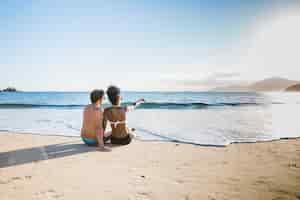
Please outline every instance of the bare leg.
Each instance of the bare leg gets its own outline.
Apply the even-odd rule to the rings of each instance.
[[[105,132],[104,135],[105,139],[107,137],[110,137],[112,133],[111,131],[107,131],[109,132]]]
[[[110,140],[112,132],[108,132],[104,133],[104,138],[103,139],[104,143],[106,143]]]

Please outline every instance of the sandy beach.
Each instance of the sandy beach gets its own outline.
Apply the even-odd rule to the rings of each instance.
[[[158,142],[144,142],[135,140],[131,145],[119,147],[112,147],[112,152],[98,152],[93,148],[84,146],[79,138],[34,135],[28,134],[0,133],[0,200],[27,199],[133,199],[181,199],[185,200],[200,199],[300,199],[300,139],[295,139],[256,143],[240,144],[233,144],[226,147],[203,147],[194,145]]]

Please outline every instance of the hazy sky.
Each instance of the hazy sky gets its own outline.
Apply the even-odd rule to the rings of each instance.
[[[171,1],[157,0],[148,1],[138,0],[116,0],[112,1],[90,0],[51,0],[45,1],[31,0],[2,0],[0,5],[0,88],[14,86],[23,90],[89,90],[93,88],[103,88],[110,84],[117,84],[128,90],[199,90],[243,80],[253,80],[273,76],[281,76],[292,79],[300,79],[300,63],[299,59],[300,45],[300,8],[296,1],[230,0],[215,0],[205,1],[199,0]]]

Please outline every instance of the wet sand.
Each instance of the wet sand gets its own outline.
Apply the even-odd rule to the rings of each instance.
[[[129,146],[112,147],[110,152],[99,152],[94,148],[84,146],[79,138],[72,138],[52,136],[42,136],[27,134],[0,133],[0,200],[27,199],[72,199],[76,200],[89,199],[178,199],[186,200],[197,199],[289,199],[300,199],[300,139],[283,140],[268,142],[241,144],[233,144],[226,147],[205,147],[183,144],[160,142],[148,142],[134,141]]]

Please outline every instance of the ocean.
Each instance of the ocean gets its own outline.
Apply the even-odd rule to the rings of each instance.
[[[300,109],[300,93],[279,93],[230,92],[123,92],[124,105],[129,104],[140,98],[144,98],[147,102],[128,114],[128,126],[136,129],[137,139],[149,141],[170,141],[203,145],[224,146],[232,143],[265,141],[283,138],[291,138],[300,137],[300,125],[298,116]],[[82,120],[82,112],[85,105],[89,104],[89,92],[0,92],[0,133],[8,131],[19,133],[25,133],[47,135],[58,135],[79,137]],[[109,103],[105,100],[103,107],[108,107]]]

